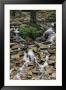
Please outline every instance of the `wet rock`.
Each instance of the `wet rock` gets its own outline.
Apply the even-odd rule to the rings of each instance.
[[[46,70],[46,71],[50,76],[53,72],[53,68],[51,67],[47,67]]]
[[[40,48],[41,50],[48,49],[48,45],[40,44]]]
[[[10,54],[14,53],[13,52],[13,50],[10,50]]]
[[[28,72],[27,72],[29,76],[32,76],[32,70],[28,70]]]
[[[32,49],[31,47],[32,51],[37,52],[38,51],[37,47],[32,47]]]
[[[10,70],[13,68],[14,64],[15,63],[11,63],[10,66]]]
[[[10,43],[10,47],[14,46],[15,45],[17,44],[15,43]]]
[[[49,60],[48,63],[50,65],[54,65],[55,63],[55,61],[51,60]]]
[[[24,56],[24,52],[23,51],[19,51],[19,55],[20,57]]]
[[[20,67],[18,66],[20,66],[20,62],[16,61],[18,62],[15,62],[16,66]]]
[[[35,68],[35,64],[28,64],[28,67],[27,68],[32,70],[33,69]]]
[[[11,59],[13,60],[16,59],[16,55],[11,55]]]
[[[52,78],[56,78],[56,73],[52,73]]]
[[[41,37],[37,37],[36,40],[38,42],[39,42],[43,39]]]
[[[20,60],[20,56],[18,52],[16,55],[16,60]]]
[[[12,51],[14,49],[17,49],[21,47],[18,45],[16,45],[12,47]]]
[[[48,49],[48,52],[51,54],[55,54],[56,52],[56,50],[54,49]]]
[[[10,75],[10,79],[13,79],[16,74],[17,74],[17,70],[15,69],[11,69],[10,73],[11,71]]]
[[[56,49],[56,47],[57,46],[53,45],[49,47],[52,49]]]
[[[36,80],[36,77],[32,77],[32,80]]]
[[[45,39],[42,35],[41,37],[37,37],[36,40],[38,42],[44,42],[45,40]]]
[[[41,73],[37,70],[33,70],[32,73],[36,75],[40,75]]]
[[[56,56],[54,55],[53,55],[49,57],[49,60],[56,60]]]
[[[45,56],[43,52],[37,52],[37,59],[39,63],[40,61],[40,63],[45,61]]]
[[[31,79],[32,77],[33,76],[29,75],[28,74],[27,79]]]

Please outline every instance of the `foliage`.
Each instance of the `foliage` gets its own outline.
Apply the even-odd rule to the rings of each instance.
[[[35,39],[37,37],[41,36],[43,32],[42,30],[41,30],[37,27],[33,25],[34,26],[28,26],[20,27],[20,33],[21,37],[25,39],[25,38],[29,37],[33,39]]]

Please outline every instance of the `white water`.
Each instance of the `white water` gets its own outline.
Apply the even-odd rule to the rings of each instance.
[[[48,35],[54,34],[55,34],[55,33],[52,28],[53,27],[49,28],[50,29],[46,30],[44,34],[50,34]]]
[[[48,38],[47,41],[50,41],[52,44],[56,38],[56,35],[55,34],[51,34]]]
[[[16,36],[15,35],[16,39],[17,43],[19,40],[19,32],[17,27],[14,31],[14,32]]]
[[[24,52],[24,55],[23,60],[26,62],[21,66],[23,67],[20,67],[18,71],[20,72],[16,74],[15,78],[18,80],[20,80],[20,75],[23,75],[24,76],[27,71],[26,72],[27,68],[29,62],[30,64],[33,60],[34,62],[35,56],[32,50],[28,50],[28,53]],[[31,60],[30,62],[29,57],[27,57],[27,55],[30,56]]]
[[[28,56],[30,57],[31,61],[33,61],[37,58],[36,57],[34,53],[30,48],[28,51]]]
[[[47,51],[46,54],[45,61],[43,65],[39,64],[37,60],[35,55],[32,50],[28,50],[28,53],[26,53],[24,51],[24,58],[23,59],[25,60],[25,64],[22,66],[24,67],[24,65],[33,61],[35,60],[35,63],[38,64],[39,67],[41,72],[44,70],[44,67],[48,66],[48,62],[47,61],[49,60],[49,56]],[[27,56],[27,54],[31,57],[31,61],[29,59]]]
[[[46,41],[47,42],[49,42],[53,43],[55,41],[56,37],[56,35],[52,28],[53,27],[49,28],[49,29],[45,31],[44,35],[46,35],[47,33],[48,37]]]
[[[45,61],[43,65],[38,63],[38,62],[35,55],[32,50],[28,50],[28,53],[24,52],[24,55],[23,60],[26,62],[21,66],[23,67],[20,67],[18,71],[20,72],[16,74],[15,78],[18,80],[20,80],[20,75],[26,76],[25,75],[26,72],[27,74],[27,69],[28,63],[30,63],[35,60],[35,62],[38,66],[41,73],[43,73],[44,69],[44,67],[48,66],[48,62],[47,62],[49,58],[49,56],[46,51],[46,54]],[[29,57],[27,57],[27,53],[31,58],[31,60],[30,62]]]

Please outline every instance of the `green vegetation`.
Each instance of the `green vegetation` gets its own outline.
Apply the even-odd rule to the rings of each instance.
[[[36,37],[40,37],[46,29],[47,28],[43,26],[43,24],[50,22],[51,23],[52,22],[56,22],[56,10],[10,10],[10,25],[19,26],[20,28],[19,27],[20,31],[20,34],[22,38],[26,39],[27,37],[31,38],[35,40]],[[43,30],[39,29],[41,28],[41,26]],[[24,27],[23,24],[26,24]],[[42,23],[42,26],[41,25]]]
[[[41,36],[43,32],[44,31],[40,30],[40,28],[36,26],[36,28],[33,24],[33,26],[26,26],[22,27],[24,26],[20,27],[20,33],[21,37],[25,39],[26,38],[28,37],[34,39],[37,37]]]

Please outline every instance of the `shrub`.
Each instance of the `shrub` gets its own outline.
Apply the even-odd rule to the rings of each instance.
[[[25,39],[25,38],[30,37],[30,38],[35,39],[37,37],[41,36],[43,32],[41,31],[43,30],[41,30],[35,26],[34,25],[32,26],[28,26],[20,27],[20,33],[21,37]]]

